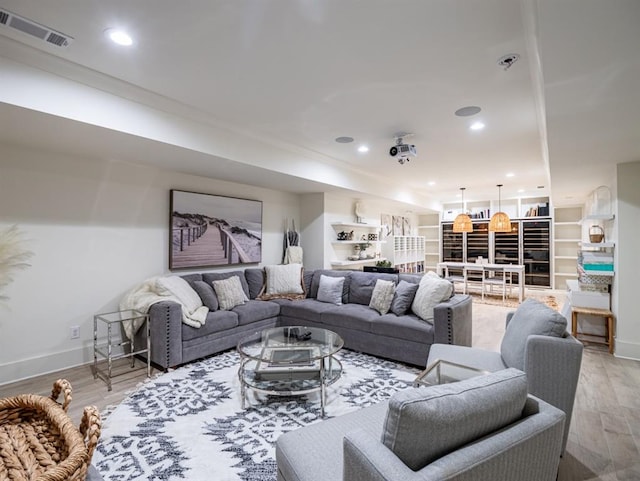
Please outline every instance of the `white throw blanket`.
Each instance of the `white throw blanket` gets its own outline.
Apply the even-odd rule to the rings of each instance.
[[[172,301],[181,304],[182,308],[182,322],[192,327],[199,328],[205,324],[206,318],[209,311],[208,307],[202,306],[190,313],[178,298],[172,295],[163,295],[159,293],[156,284],[158,277],[153,277],[146,280],[141,284],[130,291],[124,296],[120,303],[120,310],[134,309],[146,313],[153,304],[164,301]],[[141,318],[134,321],[125,321],[123,326],[126,334],[129,339],[133,337],[142,324]]]

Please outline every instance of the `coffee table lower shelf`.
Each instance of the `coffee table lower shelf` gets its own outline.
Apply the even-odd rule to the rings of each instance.
[[[280,396],[295,396],[304,395],[320,391],[321,414],[324,418],[325,413],[326,393],[326,388],[334,383],[341,377],[343,368],[341,361],[333,356],[330,356],[316,361],[315,370],[312,365],[309,369],[303,370],[297,367],[284,364],[266,372],[261,367],[261,362],[250,358],[244,358],[241,362],[238,373],[241,389],[242,409],[246,406],[247,390],[250,389],[261,394]]]

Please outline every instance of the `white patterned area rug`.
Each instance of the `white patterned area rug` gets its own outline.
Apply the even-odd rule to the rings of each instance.
[[[281,434],[322,420],[318,393],[302,396],[286,397],[258,395],[249,390],[247,409],[242,410],[238,374],[239,357],[236,351],[228,351],[217,356],[185,366],[147,381],[105,417],[99,444],[93,458],[93,463],[106,481],[150,480],[229,481],[235,480],[262,481],[276,480],[275,442]],[[419,371],[401,364],[350,351],[344,350],[337,354],[343,365],[343,376],[327,390],[326,416],[332,417],[347,413],[389,398],[395,392],[410,386]]]

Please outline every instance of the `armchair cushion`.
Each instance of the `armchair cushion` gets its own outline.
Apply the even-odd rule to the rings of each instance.
[[[562,337],[566,331],[568,320],[557,311],[534,299],[528,298],[517,309],[508,323],[501,345],[501,354],[506,365],[524,371],[525,365],[526,344],[529,336],[534,335],[541,335],[555,337]]]
[[[411,469],[418,470],[435,460],[469,443],[512,423],[521,417],[527,397],[527,382],[525,373],[515,369],[507,369],[498,372],[448,384],[408,389],[395,393],[390,400],[382,436],[382,442]]]

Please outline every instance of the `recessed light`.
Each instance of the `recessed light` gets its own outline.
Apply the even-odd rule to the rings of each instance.
[[[365,145],[362,145],[357,148],[358,152],[365,153],[369,151],[369,147]]]
[[[507,172],[506,177],[513,177],[516,175],[513,173],[508,173]]]
[[[133,41],[132,37],[127,33],[123,30],[117,29],[108,29],[104,32],[110,40],[119,45],[124,46],[128,46],[132,45]]]
[[[436,182],[434,181],[429,181],[428,184],[428,186],[432,186],[436,185]]]
[[[481,130],[485,128],[485,124],[479,121],[475,122],[470,126],[470,129],[476,131]]]
[[[459,109],[454,112],[455,116],[466,117],[475,115],[481,111],[481,108],[476,106],[467,106]]]
[[[523,193],[526,191],[523,189],[518,189],[517,193],[518,192],[519,193]]]
[[[346,136],[340,136],[342,137],[338,137],[334,140],[338,143],[350,143],[354,141],[354,138]]]

